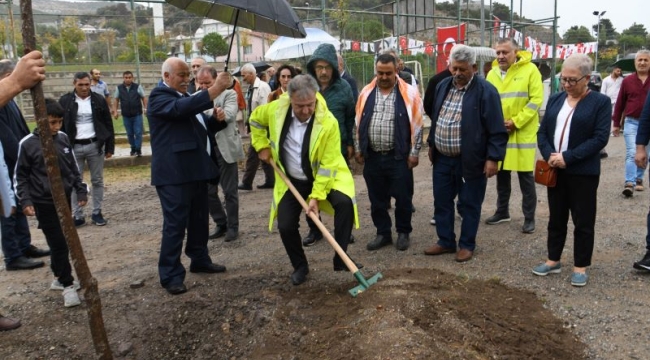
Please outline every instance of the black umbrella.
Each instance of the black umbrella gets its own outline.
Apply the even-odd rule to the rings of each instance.
[[[194,14],[219,21],[228,24],[234,25],[233,35],[230,44],[226,61],[226,70],[227,70],[236,27],[239,26],[253,30],[277,35],[301,38],[306,37],[306,33],[298,17],[286,0],[166,0],[167,3]]]
[[[256,69],[256,73],[260,74],[259,73],[268,69],[272,66],[266,62],[262,61],[258,62],[253,62],[252,64],[255,68]],[[240,76],[241,74],[241,67],[237,67],[233,72],[232,75],[235,76]]]
[[[635,72],[636,70],[634,62],[635,56],[637,54],[629,54],[624,57],[625,58],[620,59],[614,63],[611,67],[619,67],[623,71],[631,72]]]

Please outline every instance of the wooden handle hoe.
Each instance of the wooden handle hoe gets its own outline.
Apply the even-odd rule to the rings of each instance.
[[[347,291],[354,297],[355,297],[370,287],[383,277],[382,273],[377,273],[369,279],[366,279],[354,263],[336,241],[321,221],[318,216],[312,212],[309,212],[309,208],[307,204],[300,194],[288,178],[272,159],[271,159],[269,163],[287,185],[292,193],[299,202],[307,214],[312,219],[329,243],[344,262],[348,269],[353,273],[355,278],[359,283],[359,285]]]

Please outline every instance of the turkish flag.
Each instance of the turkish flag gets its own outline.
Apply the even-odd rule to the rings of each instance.
[[[433,55],[434,51],[434,48],[432,43],[428,41],[425,44],[425,51],[424,49],[425,54],[429,55]]]
[[[448,61],[451,48],[457,43],[463,43],[465,38],[466,24],[460,24],[460,39],[457,39],[459,26],[437,28],[437,68],[436,73],[448,68]]]
[[[354,51],[360,51],[361,46],[359,41],[353,41],[351,45],[351,50]]]
[[[408,50],[408,41],[406,37],[402,36],[400,36],[399,39],[399,46],[402,51]]]

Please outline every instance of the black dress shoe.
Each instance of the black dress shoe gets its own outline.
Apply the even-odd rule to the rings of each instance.
[[[389,236],[381,235],[377,235],[375,239],[369,243],[367,245],[367,250],[371,251],[379,249],[382,247],[389,245],[392,243],[392,238]]]
[[[252,190],[252,186],[250,185],[246,185],[242,183],[241,183],[239,184],[238,185],[238,189],[241,190]]]
[[[349,271],[348,267],[346,266],[344,262],[341,261],[341,263],[337,264],[335,262],[334,267],[334,271]],[[364,268],[364,265],[357,262],[351,259],[357,268],[360,269]]]
[[[195,266],[197,267],[190,266],[190,272],[195,273],[221,273],[226,271],[226,267],[222,265],[214,264],[216,263],[211,263],[211,264],[204,266]]]
[[[260,189],[272,189],[274,188],[274,184],[270,183],[266,183],[258,185],[257,184],[257,188]]]
[[[308,266],[302,266],[297,269],[292,273],[291,278],[292,284],[297,286],[305,282],[306,280],[306,276],[309,272],[309,270]]]
[[[405,233],[399,233],[396,245],[397,250],[402,251],[403,251],[407,250],[410,244],[410,241],[409,234]]]
[[[310,231],[306,237],[302,240],[303,246],[307,247],[313,245],[318,241],[322,239],[323,237],[322,233],[320,231],[310,230]]]
[[[38,268],[45,266],[43,261],[33,260],[28,258],[24,256],[22,256],[15,259],[6,265],[6,270],[10,271],[17,270],[26,270]]]
[[[354,235],[351,234],[349,241],[348,245],[349,244],[353,244],[355,242],[355,238]]]
[[[176,295],[181,294],[187,292],[187,289],[183,283],[179,284],[175,284],[169,285],[166,287],[165,288],[167,292],[173,295]]]
[[[28,257],[29,258],[35,258],[48,256],[51,254],[51,250],[49,249],[46,250],[40,249],[33,245],[30,245],[28,249],[24,251],[24,256]]]
[[[221,237],[225,235],[227,231],[227,226],[225,225],[217,225],[217,226],[213,232],[209,234],[209,239],[216,239]]]

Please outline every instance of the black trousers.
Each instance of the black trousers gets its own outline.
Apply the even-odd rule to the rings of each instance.
[[[74,278],[72,275],[72,270],[69,258],[69,252],[65,237],[62,230],[55,206],[54,204],[34,203],[35,212],[41,229],[51,250],[51,268],[55,276],[61,284],[65,287],[73,285]]]
[[[283,244],[292,264],[295,269],[308,265],[307,259],[304,252],[299,231],[299,219],[303,208],[291,192],[288,189],[278,204],[278,227]],[[334,238],[344,251],[346,252],[352,229],[354,216],[354,210],[351,198],[337,190],[333,190],[328,194],[327,199],[332,205],[335,211],[334,220],[335,229],[334,234]],[[308,197],[312,190],[312,183],[307,181],[303,181],[292,179],[293,184],[304,199]],[[333,259],[334,266],[343,266],[344,264],[341,258],[336,253]]]
[[[560,261],[567,235],[567,224],[570,213],[574,226],[574,267],[585,267],[590,266],[594,245],[597,197],[597,191],[599,183],[599,176],[584,176],[567,174],[563,171],[559,171],[558,174],[556,187],[548,189],[549,212],[548,235],[547,243],[549,260]]]
[[[533,172],[517,172],[519,183],[522,194],[522,211],[526,220],[534,220],[537,202],[537,198]],[[497,208],[496,213],[502,215],[509,215],[509,203],[511,192],[511,170],[499,170],[497,174],[497,192],[498,196],[497,201]]]
[[[242,183],[248,186],[252,186],[255,176],[261,161],[260,160],[257,152],[251,144],[248,149],[245,162],[245,166],[244,173],[242,179]],[[275,177],[273,168],[268,164],[266,162],[262,162],[262,169],[265,174],[265,184],[273,185],[275,181]]]

